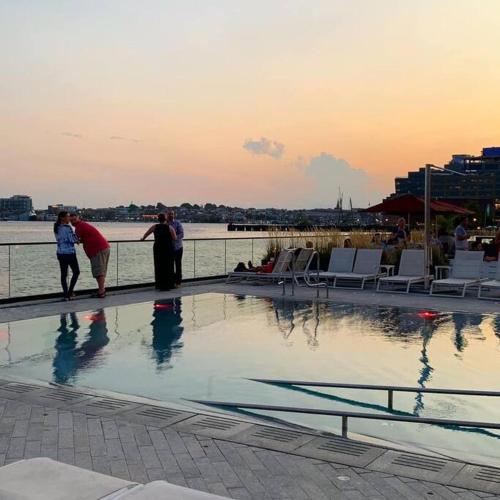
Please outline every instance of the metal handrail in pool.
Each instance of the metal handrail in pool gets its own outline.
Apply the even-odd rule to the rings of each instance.
[[[394,421],[411,423],[441,425],[463,427],[472,427],[490,429],[500,429],[500,423],[465,421],[460,420],[433,418],[429,417],[403,416],[399,415],[385,415],[369,413],[317,409],[259,404],[229,402],[196,400],[188,400],[191,402],[211,406],[234,409],[243,409],[280,412],[330,416],[340,416],[342,419],[342,436],[347,438],[348,430],[348,418],[354,418],[375,420]]]
[[[500,397],[500,392],[496,391],[489,391],[461,389],[429,388],[386,385],[355,384],[345,383],[336,383],[312,381],[285,380],[275,379],[270,379],[250,378],[247,380],[275,385],[285,385],[332,388],[343,388],[359,390],[365,390],[388,391],[388,408],[393,410],[393,392],[404,392],[427,393],[459,395],[493,397]]]

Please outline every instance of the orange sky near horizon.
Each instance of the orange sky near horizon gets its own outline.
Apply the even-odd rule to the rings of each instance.
[[[247,206],[334,206],[339,188],[359,206],[367,206],[393,191],[395,177],[428,163],[444,164],[454,153],[479,154],[482,147],[500,145],[500,51],[500,3],[495,0],[424,0],[420,2],[343,0],[230,2],[222,0],[211,3],[149,0],[141,3],[126,1],[68,3],[0,0],[0,42],[9,49],[0,55],[5,72],[0,82],[0,197],[20,192],[33,194],[36,206],[59,202],[93,206],[162,201],[173,204],[185,201],[226,203]],[[282,155],[266,149],[266,143],[244,148],[245,141],[259,142],[261,138],[284,145]],[[311,165],[324,152],[321,176]]]

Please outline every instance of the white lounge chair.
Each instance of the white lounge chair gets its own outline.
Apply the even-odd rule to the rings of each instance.
[[[380,267],[383,251],[382,249],[358,249],[356,253],[356,257],[353,270],[350,272],[337,272],[333,278],[333,288],[337,287],[339,281],[356,282],[360,282],[360,288],[363,289],[367,281],[375,281],[379,275],[380,271]]]
[[[309,272],[309,267],[314,253],[314,249],[310,248],[301,248],[297,256],[293,259],[293,250],[292,253],[292,259],[289,268],[280,274],[280,279],[294,279],[297,284],[299,284],[299,280],[300,278],[304,279],[307,272]]]
[[[434,280],[431,285],[430,295],[435,295],[439,288],[445,289],[445,291],[456,290],[462,298],[465,296],[468,287],[478,284],[485,279],[480,278],[484,255],[484,251],[456,251],[454,260],[449,277],[444,279]],[[456,297],[456,294],[437,293],[441,296],[449,296]]]
[[[424,250],[412,249],[403,249],[401,256],[398,275],[378,278],[377,292],[405,293],[409,293],[412,284],[425,282],[426,278],[425,271],[425,257]],[[428,275],[427,278],[432,280],[432,276]],[[405,288],[395,288],[403,286]],[[387,285],[386,289],[383,285]]]
[[[356,248],[333,248],[331,252],[327,271],[321,271],[318,273],[310,272],[311,278],[319,277],[319,279],[324,279],[328,283],[329,280],[333,280],[338,273],[352,273],[356,253]]]
[[[496,271],[494,279],[490,280],[482,281],[479,285],[478,298],[482,299],[495,300],[500,300],[500,295],[492,296],[487,296],[483,295],[484,290],[490,291],[495,289],[500,291],[500,261],[498,261],[496,265]]]
[[[268,279],[275,280],[279,280],[283,274],[290,271],[293,255],[293,251],[288,249],[284,249],[279,254],[276,260],[275,264],[271,273],[260,273],[249,271],[230,272],[225,283],[229,283],[235,280],[250,280],[255,281]]]

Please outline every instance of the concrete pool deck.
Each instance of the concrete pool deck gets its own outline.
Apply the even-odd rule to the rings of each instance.
[[[267,284],[229,283],[219,280],[213,281],[194,282],[169,292],[161,292],[149,288],[112,292],[104,299],[82,297],[70,302],[64,302],[58,299],[43,299],[27,302],[0,304],[0,323],[80,311],[94,310],[105,307],[110,307],[204,293],[228,293],[242,295],[250,295],[291,300],[316,300],[316,289],[304,287],[295,287],[295,293],[292,297],[289,283],[286,288],[286,295],[282,296],[282,286]],[[342,303],[360,305],[409,307],[421,310],[430,309],[446,312],[460,312],[478,314],[500,314],[500,301],[480,300],[473,295],[469,295],[463,298],[432,296],[422,293],[403,294],[377,293],[372,287],[362,290],[342,289],[338,288],[329,290],[329,298],[325,298],[325,290],[321,288],[319,300],[323,302]]]
[[[284,426],[264,425],[255,419],[245,419],[230,415],[201,412],[193,408],[183,408],[148,399],[26,381],[0,380],[0,466],[27,458],[46,457],[112,476],[140,483],[160,480],[233,498],[270,499],[418,499],[432,497],[438,499],[457,499],[500,498],[500,469],[390,449],[336,436]]]
[[[271,499],[346,499],[500,498],[500,469],[463,463],[438,457],[391,449],[295,427],[271,425],[264,421],[208,411],[200,407],[190,407],[123,395],[29,381],[0,380],[0,465],[22,459],[43,456],[140,483],[161,479],[177,484],[234,498]],[[205,282],[187,286],[172,292],[157,292],[151,289],[110,294],[105,300],[84,298],[69,303],[49,300],[0,306],[0,323],[40,317],[202,293],[230,293],[282,298],[280,286]],[[337,289],[330,292],[329,302],[410,307],[485,314],[499,312],[499,304],[470,297],[463,299],[432,297],[421,295],[380,294],[372,290],[358,291]],[[315,300],[316,290],[297,287],[293,298],[288,287],[286,299]],[[320,301],[326,300],[322,289]]]

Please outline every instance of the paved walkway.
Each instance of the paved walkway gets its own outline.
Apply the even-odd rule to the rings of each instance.
[[[26,403],[28,391],[8,393],[7,387],[17,387],[6,381],[0,381],[0,466],[20,459],[44,456],[92,470],[141,483],[162,479],[177,484],[233,498],[252,499],[403,499],[460,499],[499,498],[490,492],[476,491],[364,468],[348,466],[333,462],[287,453],[199,434],[191,427],[190,432],[184,432],[174,425],[149,425],[137,423],[140,412],[129,411],[138,401],[123,400],[122,408],[103,405],[103,397],[97,405],[98,393],[88,397],[94,401],[86,407],[78,398],[86,397],[84,393],[70,392],[63,388],[40,387],[46,399],[49,393],[51,404],[47,406]],[[176,410],[162,414],[175,422]],[[159,416],[148,411],[150,415],[160,421]],[[200,417],[193,414],[187,414],[190,419]],[[74,411],[79,404],[82,411]],[[354,447],[356,441],[348,441]]]

